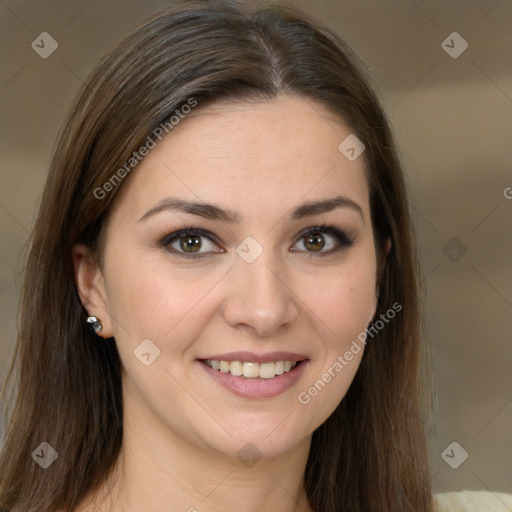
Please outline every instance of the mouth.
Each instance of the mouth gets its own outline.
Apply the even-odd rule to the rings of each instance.
[[[278,358],[271,360],[255,361],[256,357],[246,358],[232,355],[223,358],[201,359],[197,360],[209,376],[226,389],[238,396],[251,399],[270,398],[282,393],[295,385],[308,365],[309,359],[293,356]]]

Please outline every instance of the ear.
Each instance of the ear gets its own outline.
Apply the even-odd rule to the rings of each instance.
[[[113,337],[112,324],[109,312],[108,301],[108,297],[106,291],[102,272],[92,252],[83,244],[78,244],[73,247],[71,252],[77,289],[81,301],[89,316],[95,316],[101,320],[103,329],[99,335],[106,338]]]

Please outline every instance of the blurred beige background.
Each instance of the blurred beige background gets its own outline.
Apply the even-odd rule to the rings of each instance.
[[[294,5],[305,8],[330,25],[351,45],[365,63],[394,128],[406,172],[421,245],[424,280],[428,294],[425,319],[432,343],[437,394],[435,423],[427,432],[432,454],[433,484],[435,491],[473,489],[512,492],[512,257],[512,60],[512,2],[508,0],[351,0],[294,0]],[[4,374],[14,343],[21,268],[18,263],[37,209],[51,151],[59,127],[82,81],[104,52],[136,22],[168,2],[153,0],[6,0],[0,3],[1,60],[0,65],[0,145],[1,149],[0,186],[0,377]],[[44,60],[30,46],[40,33],[47,32],[59,43],[56,51]]]

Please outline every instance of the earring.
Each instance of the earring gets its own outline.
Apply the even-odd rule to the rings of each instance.
[[[87,323],[89,323],[91,328],[93,329],[96,334],[99,334],[103,329],[103,327],[101,321],[97,317],[93,316],[89,316],[87,319]]]

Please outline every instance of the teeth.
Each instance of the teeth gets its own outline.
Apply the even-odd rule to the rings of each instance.
[[[221,371],[223,373],[230,373],[235,376],[242,376],[246,378],[253,378],[270,379],[282,374],[290,371],[297,365],[297,361],[280,361],[260,363],[255,362],[227,361],[205,360],[205,364],[215,370]]]
[[[234,361],[229,364],[229,369],[231,374],[235,376],[240,376],[244,373],[243,368],[243,364],[239,361]]]
[[[259,377],[259,366],[261,366],[257,363],[249,362],[244,362],[243,365],[243,376],[247,378],[255,378]],[[238,364],[238,361],[234,362]]]
[[[275,363],[273,362],[267,362],[269,363],[264,363],[260,364],[259,375],[260,378],[264,378],[267,379],[275,377]]]

